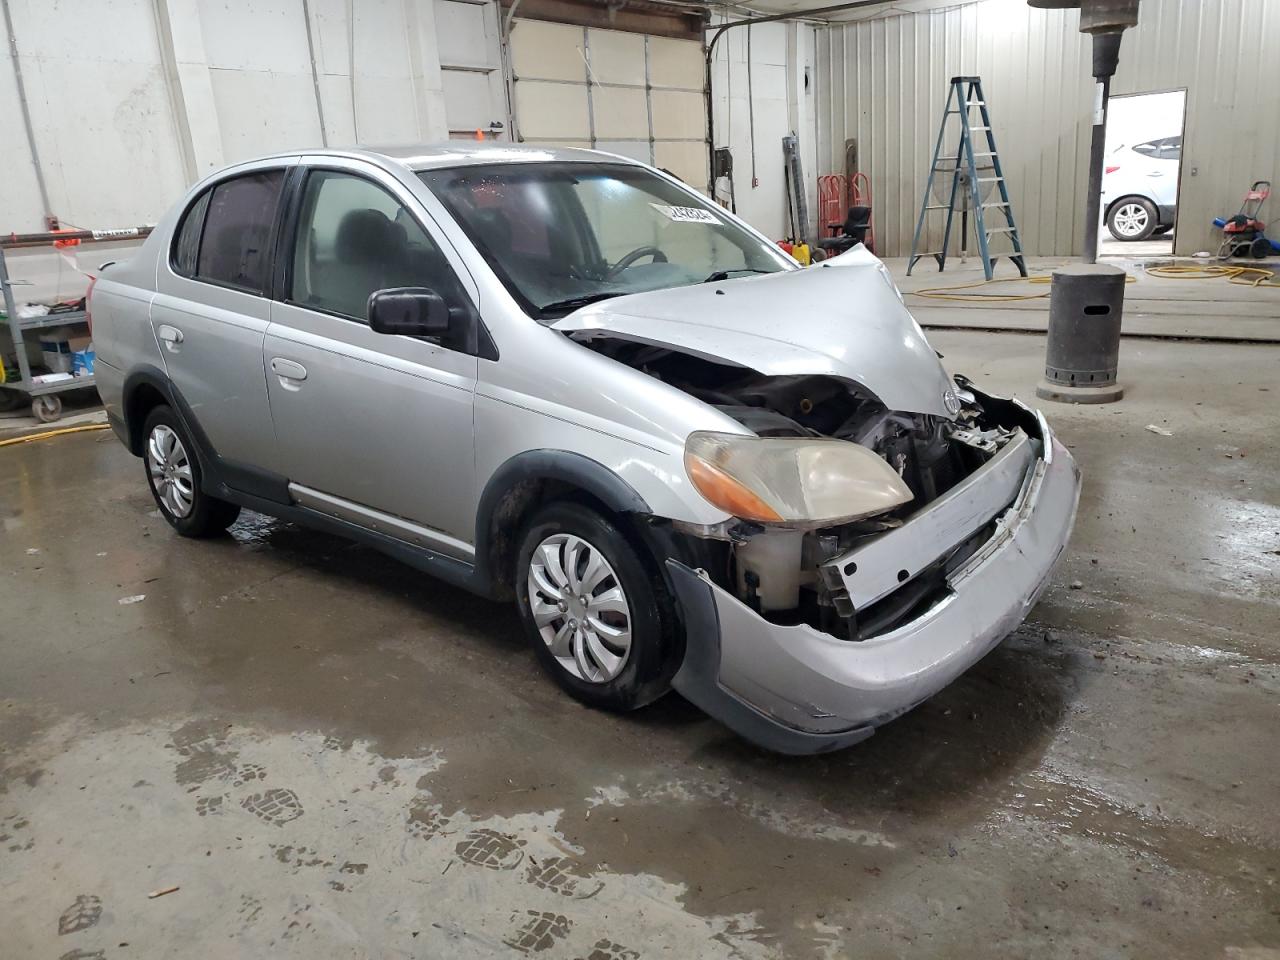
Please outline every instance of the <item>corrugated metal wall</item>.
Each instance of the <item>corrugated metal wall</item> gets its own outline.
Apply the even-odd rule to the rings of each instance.
[[[859,139],[860,168],[871,175],[880,253],[892,256],[908,253],[950,77],[965,74],[981,75],[1025,250],[1034,255],[1078,254],[1084,235],[1083,212],[1093,90],[1089,41],[1079,33],[1077,12],[1032,10],[1021,0],[984,0],[959,6],[829,26],[818,30],[819,173],[842,172],[845,138]],[[1275,0],[1142,0],[1139,26],[1125,33],[1113,95],[1186,88],[1187,110],[1183,144],[1177,253],[1216,248],[1219,236],[1209,223],[1213,216],[1234,212],[1252,179],[1280,179],[1280,91],[1275,72],[1280,65],[1280,3]]]

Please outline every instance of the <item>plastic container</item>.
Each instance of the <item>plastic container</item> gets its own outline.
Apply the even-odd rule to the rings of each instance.
[[[56,341],[40,340],[40,347],[44,366],[51,372],[58,373],[71,373],[73,369],[72,350],[70,344],[65,341]]]
[[[795,609],[799,604],[799,594],[801,578],[801,556],[804,531],[784,530],[767,530],[736,546],[736,557],[740,595],[745,596],[750,591],[745,578],[748,572],[754,573],[758,581],[758,595],[761,609],[766,611]]]

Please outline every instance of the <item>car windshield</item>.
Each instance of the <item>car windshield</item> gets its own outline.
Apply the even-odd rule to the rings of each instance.
[[[642,167],[628,164],[541,163],[499,164],[422,171],[419,176],[451,212],[510,291],[532,315],[544,321],[554,320],[590,302],[620,295],[788,269],[783,253],[732,222],[718,209]]]

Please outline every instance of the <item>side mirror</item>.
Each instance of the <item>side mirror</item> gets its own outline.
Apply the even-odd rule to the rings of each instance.
[[[444,298],[429,288],[405,287],[379,290],[372,293],[368,302],[367,313],[370,329],[382,334],[432,337],[446,336],[452,331],[451,311]]]

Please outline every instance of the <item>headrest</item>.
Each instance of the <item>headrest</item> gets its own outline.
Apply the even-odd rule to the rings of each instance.
[[[403,226],[394,222],[381,212],[374,209],[358,209],[347,212],[339,223],[335,240],[335,254],[340,262],[355,262],[359,263],[397,261],[403,256],[407,243],[407,236]]]

